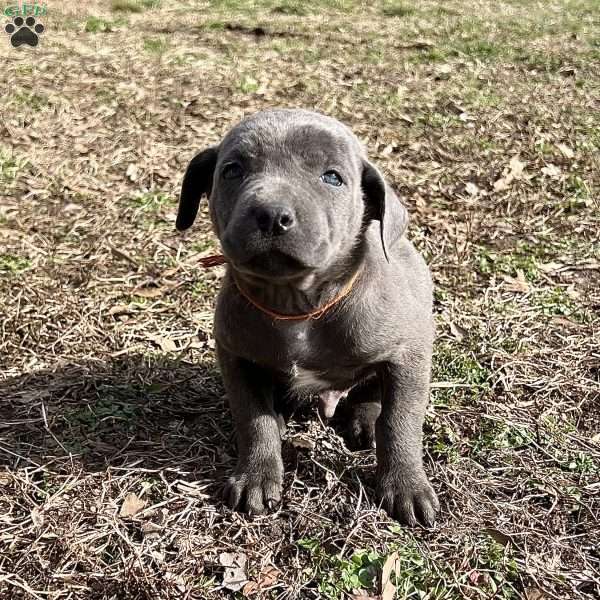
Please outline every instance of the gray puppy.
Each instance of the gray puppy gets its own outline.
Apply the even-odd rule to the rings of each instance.
[[[372,446],[376,439],[378,500],[389,514],[408,524],[433,524],[439,504],[422,466],[422,428],[428,397],[434,325],[432,315],[432,283],[427,265],[404,235],[408,219],[406,209],[374,165],[369,162],[361,144],[347,127],[330,117],[304,110],[277,109],[256,113],[233,128],[218,146],[205,149],[194,157],[185,172],[176,226],[183,231],[193,224],[202,194],[208,195],[212,222],[229,265],[217,303],[214,326],[218,359],[236,429],[239,457],[238,465],[224,489],[228,505],[258,515],[281,500],[283,471],[278,411],[282,400],[313,394],[319,397],[321,415],[331,417],[343,396],[349,412],[348,432],[355,446]]]

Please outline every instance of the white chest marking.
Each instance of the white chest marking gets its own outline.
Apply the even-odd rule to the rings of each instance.
[[[291,386],[294,391],[301,392],[317,392],[331,389],[331,384],[320,377],[322,376],[318,371],[313,371],[300,367],[295,363],[294,363],[291,370]]]

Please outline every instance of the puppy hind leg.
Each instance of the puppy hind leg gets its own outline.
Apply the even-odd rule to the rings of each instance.
[[[376,444],[375,424],[381,412],[381,392],[379,379],[374,377],[366,382],[352,388],[346,400],[345,421],[343,434],[347,447],[352,450],[360,450],[374,448]]]

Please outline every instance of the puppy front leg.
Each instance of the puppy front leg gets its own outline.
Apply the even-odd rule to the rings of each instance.
[[[221,346],[217,345],[217,355],[237,435],[238,463],[233,475],[228,479],[224,489],[224,497],[229,507],[253,514],[262,514],[266,509],[271,509],[280,502],[282,489],[283,469],[278,419],[273,409],[273,379],[269,372],[250,362],[230,354]]]
[[[427,526],[433,525],[439,502],[423,468],[422,453],[423,423],[429,396],[430,352],[413,351],[407,361],[385,363],[381,373],[383,386],[382,411],[376,424],[377,456],[377,492],[383,508],[393,517],[409,525],[415,525],[418,521]]]

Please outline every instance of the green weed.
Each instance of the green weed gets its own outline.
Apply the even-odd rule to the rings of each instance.
[[[7,254],[0,254],[0,274],[17,275],[31,266],[31,262],[27,259],[20,257]]]

